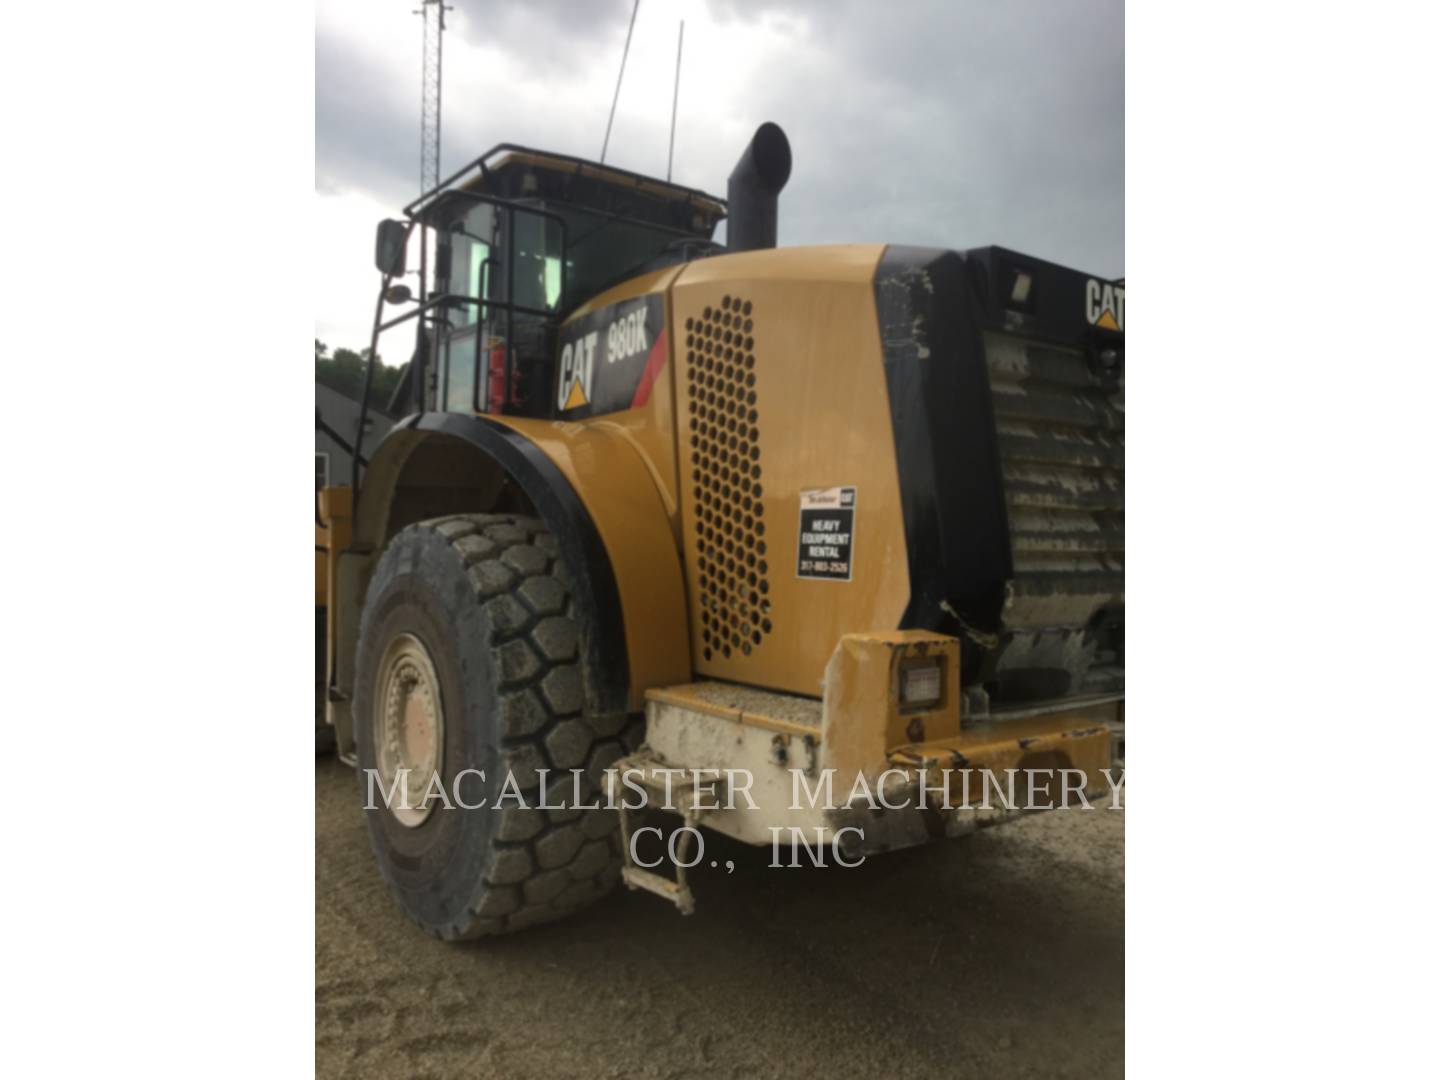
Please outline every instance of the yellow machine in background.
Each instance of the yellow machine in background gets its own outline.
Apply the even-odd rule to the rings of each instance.
[[[1082,770],[1091,793],[1102,791],[1123,697],[1123,287],[1000,248],[960,252],[876,244],[776,249],[777,201],[792,167],[788,140],[764,124],[731,175],[728,200],[575,158],[501,145],[379,228],[376,256],[388,300],[410,299],[396,284],[412,231],[425,234],[421,295],[411,310],[375,332],[412,320],[421,328],[408,377],[412,410],[374,452],[360,490],[326,489],[317,539],[317,602],[326,604],[325,709],[342,757],[362,767],[362,790],[391,789],[397,776],[439,777],[448,796],[486,810],[453,811],[433,789],[366,810],[380,867],[405,910],[425,929],[450,939],[511,930],[575,910],[623,879],[693,907],[683,873],[668,878],[629,862],[630,813],[605,807],[624,776],[686,819],[754,844],[778,834],[836,838],[850,856],[957,834],[1005,815],[939,803],[922,780],[1012,769]],[[809,790],[833,776],[838,798],[796,805],[797,775]],[[904,810],[856,803],[855,785]],[[710,240],[728,215],[728,247]]]

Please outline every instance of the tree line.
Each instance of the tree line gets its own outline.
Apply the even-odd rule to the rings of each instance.
[[[358,402],[362,398],[366,366],[370,351],[368,348],[357,351],[342,347],[331,352],[325,342],[315,339],[316,381]],[[400,380],[402,368],[387,366],[378,355],[371,386],[370,403],[372,409],[384,410]]]

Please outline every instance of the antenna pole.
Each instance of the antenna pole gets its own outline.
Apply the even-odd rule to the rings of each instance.
[[[421,0],[421,7],[413,12],[423,18],[421,129],[421,195],[438,187],[440,178],[442,55],[445,12],[454,8],[441,0]],[[422,345],[424,341],[424,318],[416,320],[416,363],[411,366],[412,391],[419,408],[423,411],[426,401],[426,358]],[[428,299],[428,286],[430,279],[428,231],[422,224],[420,228],[420,258],[418,296],[422,303]]]
[[[635,0],[629,25],[616,88],[607,126],[599,163],[604,163],[621,86],[635,21],[640,0]]]
[[[424,27],[422,55],[421,164],[421,194],[428,192],[438,185],[440,160],[441,92],[442,46],[445,27],[445,12],[454,8],[440,0],[421,0],[423,6],[415,12],[423,17]]]
[[[681,64],[683,52],[683,39],[684,21],[680,20],[677,48],[677,58],[674,85],[674,94],[672,102],[672,115],[669,146],[669,156],[667,160],[667,183],[671,180],[673,160],[676,120],[678,108],[678,91],[680,82]]]

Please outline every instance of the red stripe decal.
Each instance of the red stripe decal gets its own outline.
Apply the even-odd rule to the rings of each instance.
[[[644,370],[631,403],[631,408],[643,407],[648,402],[654,385],[664,365],[668,352],[667,328],[662,328],[661,333],[653,344]]]

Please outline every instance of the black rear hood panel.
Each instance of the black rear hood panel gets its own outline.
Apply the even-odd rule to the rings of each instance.
[[[1108,302],[1118,294],[1119,325],[1123,327],[1123,287],[995,247],[962,253],[892,245],[877,270],[876,292],[904,513],[912,596],[901,626],[951,632],[965,641],[965,681],[1001,704],[1123,690],[1123,331],[1092,324],[1102,290]],[[1030,280],[1017,289],[1018,273]]]

